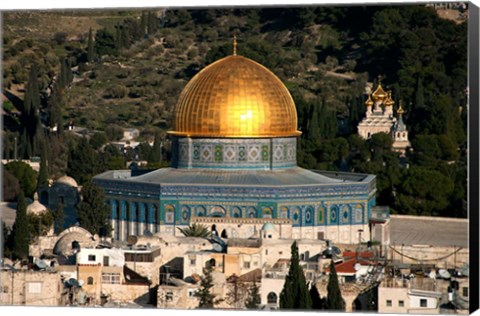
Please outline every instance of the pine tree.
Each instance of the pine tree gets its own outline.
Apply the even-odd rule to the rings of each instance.
[[[82,199],[78,206],[78,219],[81,227],[85,228],[88,231],[93,234],[99,234],[101,228],[105,228],[108,236],[111,231],[111,225],[109,220],[110,216],[109,208],[105,203],[105,199],[104,192],[101,188],[90,181],[88,181],[83,185],[81,193],[82,195]]]
[[[16,258],[22,259],[26,259],[29,254],[29,247],[30,233],[28,228],[27,213],[27,207],[25,197],[23,190],[21,190],[18,199],[17,209],[15,222],[13,226],[13,251]]]
[[[338,279],[335,267],[333,260],[331,260],[330,267],[330,271],[328,283],[327,288],[327,297],[326,308],[329,310],[336,310],[345,311],[345,303],[342,297],[341,291],[339,286]]]
[[[214,285],[213,283],[213,279],[211,274],[212,272],[211,268],[204,268],[204,276],[201,281],[199,290],[194,294],[199,300],[198,309],[211,309],[215,307],[213,306],[221,301],[219,300],[215,300],[215,296],[211,290]]]
[[[248,309],[258,309],[259,306],[261,302],[259,285],[257,285],[255,281],[254,281],[251,287],[248,292],[248,297],[245,302],[245,307]]]
[[[311,309],[312,304],[302,267],[300,265],[297,244],[295,240],[291,247],[291,258],[289,271],[286,277],[283,289],[280,295],[280,309]]]
[[[57,208],[55,214],[55,222],[54,220],[55,226],[55,231],[56,233],[60,233],[63,229],[65,219],[64,212],[64,207],[62,203],[60,202],[57,206]]]
[[[93,37],[92,30],[90,27],[89,32],[88,38],[87,55],[87,61],[90,63],[92,63],[94,59],[94,50]]]

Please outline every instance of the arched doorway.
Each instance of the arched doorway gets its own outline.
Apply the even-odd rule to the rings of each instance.
[[[277,303],[277,294],[273,292],[269,292],[271,293],[268,293],[267,298],[267,304],[272,304],[276,305]]]

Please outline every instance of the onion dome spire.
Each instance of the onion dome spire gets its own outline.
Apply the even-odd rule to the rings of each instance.
[[[393,106],[395,103],[392,98],[391,95],[392,92],[390,91],[387,92],[387,97],[385,101],[384,102],[385,105],[388,106]]]
[[[405,112],[402,107],[401,103],[400,101],[400,105],[397,111],[398,117],[397,123],[396,123],[395,127],[395,131],[406,131],[407,129],[402,117],[403,113]]]
[[[378,80],[378,84],[377,88],[372,94],[373,99],[376,103],[378,101],[382,101],[387,97],[387,93],[384,90],[381,84],[381,79],[382,79],[379,75]]]
[[[365,102],[365,105],[368,107],[370,107],[374,105],[374,103],[372,99],[371,98],[371,97],[369,93],[368,98]]]

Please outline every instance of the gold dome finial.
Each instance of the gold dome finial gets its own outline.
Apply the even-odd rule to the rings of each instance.
[[[233,48],[233,56],[236,56],[237,54],[237,45],[236,34],[234,33]]]

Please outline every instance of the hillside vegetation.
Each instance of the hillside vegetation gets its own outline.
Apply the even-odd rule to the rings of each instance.
[[[457,23],[440,18],[432,8],[419,5],[386,6],[261,8],[186,10],[46,12],[11,12],[4,15],[3,75],[5,123],[4,157],[13,157],[15,136],[19,142],[19,155],[26,158],[35,155],[47,157],[50,177],[64,172],[77,176],[77,170],[89,170],[82,177],[85,181],[91,176],[106,169],[125,168],[124,161],[135,157],[149,161],[151,167],[163,165],[170,155],[165,133],[170,127],[173,108],[183,87],[197,72],[210,63],[232,53],[233,34],[237,35],[238,53],[262,64],[273,71],[288,87],[297,105],[299,127],[303,132],[299,145],[298,163],[305,168],[363,172],[377,174],[378,203],[390,206],[393,212],[450,216],[466,216],[466,137],[467,23]],[[364,114],[365,89],[368,82],[376,84],[379,75],[383,86],[391,90],[396,109],[401,102],[405,110],[413,149],[403,161],[391,149],[391,139],[386,135],[378,134],[367,142],[356,136],[356,127]],[[141,130],[141,141],[154,141],[153,148],[144,143],[134,152],[122,153],[104,143],[117,139],[121,127],[135,127]],[[88,141],[80,140],[62,130],[69,122],[98,132]],[[99,156],[95,160],[84,152]]]

